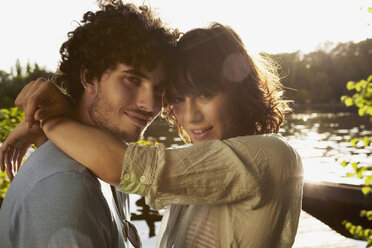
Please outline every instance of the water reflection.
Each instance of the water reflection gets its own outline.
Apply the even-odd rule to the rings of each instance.
[[[367,166],[372,166],[370,159],[372,152],[372,147],[363,147],[361,142],[357,144],[357,148],[354,148],[348,140],[353,137],[372,136],[372,131],[371,124],[367,118],[361,118],[353,113],[343,112],[341,113],[306,113],[292,114],[287,121],[280,133],[287,138],[290,144],[297,149],[303,160],[305,172],[305,180],[318,181],[329,181],[353,184],[361,184],[361,180],[354,178],[349,178],[345,176],[347,172],[351,172],[351,168],[343,168],[339,165],[343,160],[355,162],[358,161]]]
[[[136,201],[136,206],[137,204],[139,214],[135,213],[131,213],[131,220],[144,220],[149,228],[149,237],[152,237],[156,235],[155,232],[155,222],[157,222],[161,220],[162,216],[158,211],[150,209],[150,207],[145,203],[145,199],[142,197]]]

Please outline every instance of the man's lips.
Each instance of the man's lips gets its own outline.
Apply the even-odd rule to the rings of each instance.
[[[142,128],[146,127],[148,123],[152,120],[152,117],[143,115],[138,113],[132,112],[124,112],[128,117],[135,125],[140,127]]]
[[[213,126],[207,126],[209,127],[199,128],[195,128],[189,129],[193,140],[195,141],[199,141],[203,140],[208,137],[208,136],[213,128]]]

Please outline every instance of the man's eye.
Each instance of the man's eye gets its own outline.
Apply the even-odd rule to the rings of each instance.
[[[133,84],[137,85],[140,84],[141,80],[137,77],[133,76],[128,76],[124,77],[125,81],[130,83]]]

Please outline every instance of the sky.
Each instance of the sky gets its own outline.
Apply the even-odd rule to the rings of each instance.
[[[172,27],[177,27],[180,31],[185,32],[193,28],[204,27],[215,21],[231,26],[242,37],[248,51],[252,53],[266,52],[271,53],[293,52],[300,50],[305,53],[311,52],[322,43],[329,41],[334,43],[352,41],[357,42],[372,37],[372,13],[368,13],[368,7],[372,7],[372,0],[228,0],[133,0],[125,2],[130,2],[140,5],[144,3],[150,6],[166,24]],[[33,63],[52,71],[57,68],[59,57],[59,48],[67,37],[67,32],[76,28],[84,13],[89,10],[96,11],[98,7],[95,0],[11,0],[1,2],[0,9],[0,69],[9,73],[18,58],[23,66],[28,62]]]

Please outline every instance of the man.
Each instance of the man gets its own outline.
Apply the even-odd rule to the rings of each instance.
[[[75,118],[84,123],[98,127],[119,137],[124,141],[137,141],[144,130],[160,111],[165,59],[177,37],[177,33],[163,27],[159,19],[155,19],[148,8],[137,9],[134,5],[125,5],[117,1],[113,3],[101,5],[102,10],[95,12],[88,12],[83,16],[82,24],[69,34],[69,39],[61,46],[61,61],[59,70],[51,80],[76,102],[69,113]],[[107,202],[102,194],[99,182],[92,173],[62,152],[49,141],[41,145],[27,160],[14,178],[5,198],[0,213],[0,248],[17,247],[121,247],[119,240],[121,235],[112,219]],[[15,103],[20,107],[26,106],[26,121],[16,128],[25,128],[27,122],[31,128],[34,119],[43,119],[49,110],[59,114],[69,106],[69,101],[62,96],[58,104],[43,102],[42,96],[38,99],[40,104],[33,105],[22,102],[22,94],[26,94],[29,89],[37,87],[47,87],[49,94],[58,95],[58,90],[41,78],[25,87]],[[7,169],[11,168],[10,162],[2,155],[6,149],[13,149],[5,141],[0,153],[0,161],[4,170],[3,164],[8,163]],[[36,111],[35,115],[29,116],[30,108]],[[114,192],[114,198],[124,197]],[[11,177],[13,173],[8,169],[8,173]],[[33,129],[38,129],[37,125],[33,125]]]

